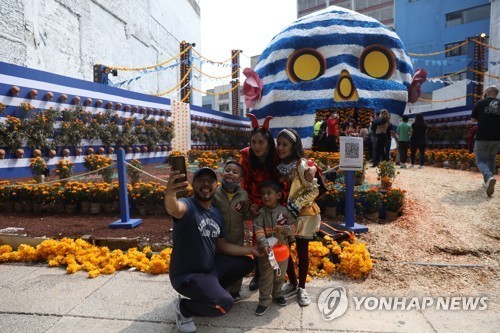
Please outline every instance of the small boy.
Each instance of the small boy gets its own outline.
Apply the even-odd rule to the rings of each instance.
[[[409,118],[408,115],[402,115],[402,122],[398,126],[397,130],[398,140],[398,146],[401,165],[401,168],[406,168],[407,155],[408,149],[410,145],[410,139],[412,128],[408,123]]]
[[[285,207],[278,203],[282,195],[282,186],[276,181],[272,179],[262,182],[261,187],[262,200],[264,205],[259,211],[260,214],[254,220],[254,230],[259,248],[269,254],[272,250],[268,242],[267,238],[272,236],[278,239],[278,242],[289,246],[287,236],[293,236],[296,231],[296,221],[292,213]],[[281,274],[275,273],[267,256],[258,258],[258,263],[260,271],[259,290],[259,304],[255,312],[256,315],[261,316],[268,310],[273,298],[279,306],[284,306],[288,303],[282,294],[282,287],[284,283],[288,264],[288,260],[283,261],[278,263]]]
[[[224,226],[227,242],[233,244],[242,246],[244,243],[244,223],[249,214],[249,201],[247,193],[240,185],[243,175],[243,167],[236,161],[230,160],[225,164],[222,175],[221,186],[218,187],[212,200],[212,205],[216,207],[222,215],[224,222]],[[242,278],[229,286],[228,290],[232,297],[235,303],[239,302],[241,299],[240,293],[242,284]]]

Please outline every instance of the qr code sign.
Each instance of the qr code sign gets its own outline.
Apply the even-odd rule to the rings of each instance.
[[[360,151],[359,150],[360,146],[359,143],[351,142],[346,142],[345,145],[345,157],[348,158],[356,159],[359,158]]]

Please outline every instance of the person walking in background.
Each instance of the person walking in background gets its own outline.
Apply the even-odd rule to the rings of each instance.
[[[360,136],[363,140],[363,149],[367,160],[369,160],[369,155],[370,149],[367,147],[369,147],[371,143],[369,137],[369,132],[366,123],[362,122],[361,125],[361,127],[359,131],[359,138]]]
[[[380,116],[380,112],[376,112],[376,114],[375,118],[373,117],[370,118],[369,133],[369,134],[371,145],[369,148],[370,152],[370,159],[373,165],[374,159],[376,155],[376,124],[374,124],[374,120],[378,118]]]
[[[173,247],[171,258],[169,275],[172,286],[178,293],[186,297],[177,299],[172,302],[171,307],[175,314],[177,328],[182,332],[193,332],[197,330],[193,320],[193,316],[208,317],[215,317],[224,315],[230,311],[234,303],[234,299],[225,288],[250,273],[254,265],[253,261],[248,255],[252,254],[256,257],[264,255],[255,247],[251,248],[228,243],[225,237],[224,222],[220,213],[211,203],[217,187],[217,175],[211,168],[201,168],[195,172],[192,183],[193,197],[177,199],[177,193],[186,189],[188,181],[176,183],[175,181],[187,175],[174,171],[170,172],[164,201],[166,210],[173,218]]]
[[[261,185],[261,192],[264,204],[260,211],[259,216],[254,219],[254,228],[258,246],[261,251],[269,255],[272,250],[273,244],[269,244],[269,237],[275,237],[279,244],[285,244],[288,248],[288,237],[294,235],[296,230],[295,219],[291,211],[278,203],[282,195],[282,187],[276,180],[270,179],[265,181]],[[261,316],[267,311],[273,299],[279,306],[283,306],[287,305],[287,301],[283,296],[282,287],[284,283],[288,264],[288,260],[278,262],[279,271],[275,271],[276,268],[272,266],[268,256],[258,258],[260,270],[259,293],[259,303],[255,312],[256,315]]]
[[[494,192],[496,180],[493,176],[495,172],[496,164],[496,156],[500,151],[500,100],[498,98],[499,89],[494,86],[489,86],[484,91],[484,98],[475,104],[471,116],[471,121],[476,122],[478,127],[476,136],[476,140],[474,149],[477,167],[483,175],[484,182],[483,186],[486,187],[486,195],[491,196]]]
[[[374,120],[373,124],[376,129],[376,153],[375,157],[373,161],[372,167],[376,167],[380,162],[385,159],[385,152],[386,144],[388,140],[387,133],[388,129],[391,125],[390,120],[390,116],[389,112],[385,109],[380,111],[380,117]]]
[[[424,165],[425,159],[425,150],[427,142],[427,126],[421,113],[417,114],[414,122],[411,126],[412,128],[412,132],[410,140],[411,150],[411,163],[410,167],[413,168],[415,164],[415,158],[417,149],[419,150],[420,158],[420,164],[419,168],[422,169]]]
[[[227,243],[244,246],[244,224],[247,218],[251,218],[249,215],[249,201],[247,193],[240,185],[243,175],[243,167],[237,161],[231,160],[224,165],[222,176],[221,184],[217,189],[215,195],[212,200],[212,205],[218,209],[222,215],[224,222],[224,229],[226,236]],[[240,293],[242,284],[242,278],[227,287],[235,303],[239,302],[241,299]]]
[[[402,115],[402,122],[398,126],[397,130],[398,140],[398,146],[401,165],[401,168],[406,168],[406,164],[408,151],[410,144],[410,137],[412,129],[408,122],[409,118],[408,115]]]
[[[334,111],[332,111],[328,119],[327,120],[327,133],[328,151],[331,152],[338,152],[339,149],[337,144],[337,140],[340,133],[340,125],[339,120],[338,113]]]
[[[396,149],[397,151],[397,137],[396,135],[397,131],[397,127],[390,123],[386,133],[387,137],[387,140],[384,149],[384,153],[383,157],[385,161],[389,161],[391,158],[391,150]],[[397,158],[399,156],[396,156],[396,160],[397,164],[399,164],[399,160]]]
[[[298,261],[299,275],[298,282],[296,275],[293,261],[291,256],[288,263],[287,273],[290,283],[283,285],[283,293],[286,298],[298,293],[298,301],[300,306],[306,306],[310,304],[311,300],[306,291],[305,286],[309,265],[309,253],[308,251],[309,241],[314,239],[315,233],[319,230],[321,219],[319,206],[314,201],[319,194],[319,188],[318,181],[315,177],[311,180],[306,180],[306,171],[313,166],[307,161],[300,137],[295,130],[289,128],[285,128],[278,134],[277,141],[277,152],[281,162],[278,166],[280,177],[280,181],[284,186],[285,200],[287,204],[287,208],[292,211],[297,220],[296,245]]]

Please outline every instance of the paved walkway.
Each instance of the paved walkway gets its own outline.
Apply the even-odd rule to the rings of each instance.
[[[152,332],[176,332],[175,322],[169,304],[177,295],[170,285],[167,274],[157,276],[130,271],[121,271],[111,275],[100,276],[89,280],[86,273],[66,274],[64,269],[34,264],[0,264],[0,332]],[[299,308],[295,298],[289,299],[289,305],[285,307],[272,306],[263,317],[254,316],[259,294],[247,291],[249,279],[244,280],[243,301],[236,305],[228,315],[218,318],[195,318],[199,332],[335,332],[498,332],[500,320],[497,300],[489,298],[487,311],[447,311],[434,309],[402,311],[355,309],[354,297],[371,296],[356,294],[356,283],[335,281],[315,280],[307,286],[313,302],[309,307]],[[346,287],[349,307],[344,315],[329,321],[324,320],[318,307],[318,298],[324,289],[339,286]],[[369,307],[374,305],[374,297],[371,303],[366,303]]]

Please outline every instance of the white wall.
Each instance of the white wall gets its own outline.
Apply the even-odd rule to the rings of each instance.
[[[428,111],[442,110],[444,109],[462,106],[464,106],[466,102],[466,98],[462,98],[452,101],[448,101],[466,95],[466,80],[462,80],[454,83],[448,86],[433,91],[431,100],[436,101],[442,101],[446,100],[447,102],[418,102],[411,106],[411,113],[415,114],[418,113],[424,113]],[[407,103],[404,114],[410,114],[410,109]]]
[[[93,64],[98,63],[112,66],[127,67],[141,67],[155,64],[171,58],[179,53],[179,43],[183,40],[196,44],[196,49],[201,49],[200,16],[199,7],[196,0],[178,0],[172,1],[148,0],[0,0],[0,61],[29,67],[72,77],[91,81],[93,77]],[[122,88],[143,93],[157,93],[174,87],[179,80],[179,69],[179,67],[148,75]],[[114,82],[119,82],[141,75],[137,72],[119,71],[119,76],[109,78]],[[192,96],[192,104],[201,105],[201,95],[197,93]],[[179,99],[178,95],[174,93],[164,97]],[[194,87],[200,89],[200,82],[193,81]]]
[[[461,98],[456,100],[452,100],[453,99],[465,96],[467,92],[466,80],[462,80],[454,83],[448,86],[433,91],[432,96],[433,101],[451,100],[453,101],[443,102],[432,102],[432,110],[436,110],[461,106],[464,106],[466,103],[466,98]]]

